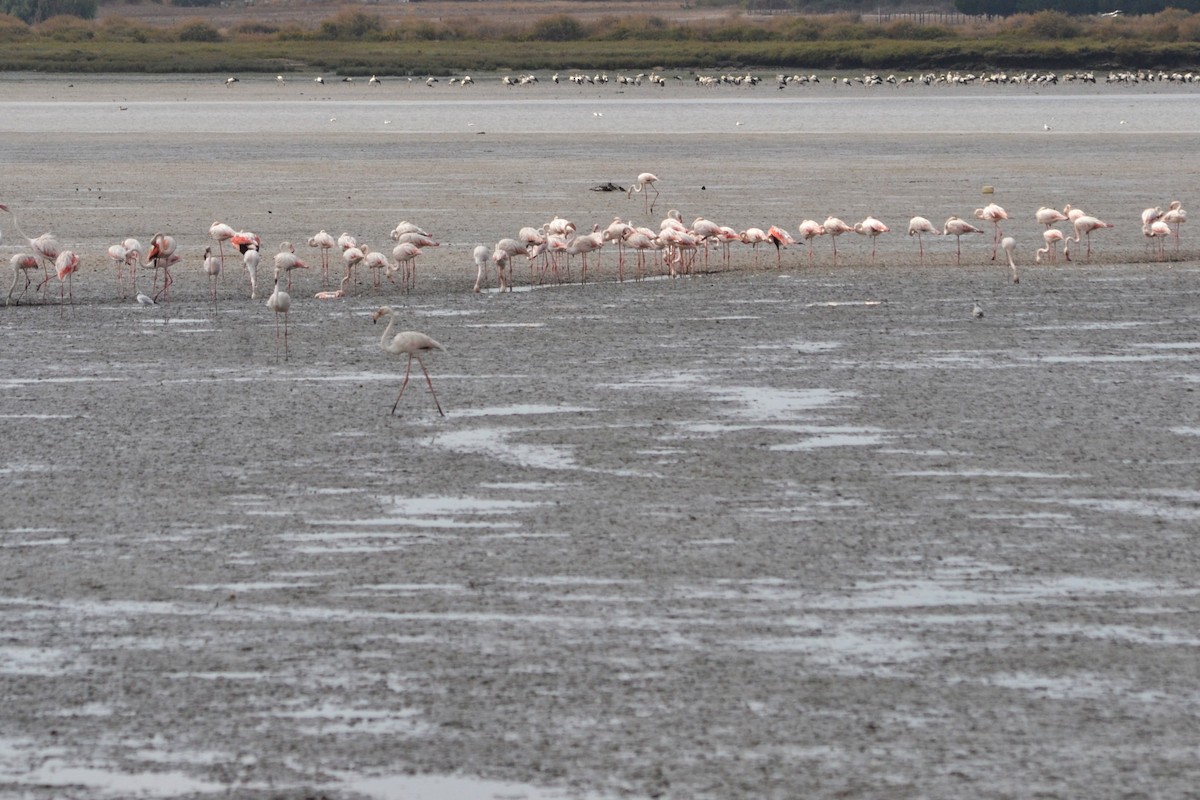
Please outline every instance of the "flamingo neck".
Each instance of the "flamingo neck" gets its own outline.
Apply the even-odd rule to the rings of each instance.
[[[388,313],[388,324],[381,337],[380,343],[382,348],[386,349],[392,337],[395,319],[394,313]]]

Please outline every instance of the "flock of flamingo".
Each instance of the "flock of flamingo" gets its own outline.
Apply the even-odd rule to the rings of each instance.
[[[493,246],[479,245],[472,251],[477,273],[474,291],[479,292],[494,269],[499,291],[513,290],[513,260],[525,256],[532,280],[560,281],[570,278],[571,258],[581,257],[580,280],[586,283],[589,257],[610,245],[617,249],[618,280],[625,279],[626,251],[634,251],[634,278],[644,278],[651,257],[671,278],[694,270],[701,255],[707,268],[710,248],[718,248],[723,265],[729,266],[733,243],[750,246],[758,265],[760,244],[776,247],[776,266],[782,266],[782,249],[799,241],[781,226],[737,230],[701,217],[686,225],[678,211],[671,209],[656,230],[616,219],[603,230],[597,223],[590,233],[577,233],[576,224],[559,216],[538,227],[522,227],[514,238],[502,238]],[[370,269],[377,290],[385,279],[407,291],[416,287],[416,260],[423,250],[440,244],[417,225],[403,220],[389,234],[395,244],[389,257],[346,233],[336,238],[322,230],[308,239],[308,246],[318,251],[323,285],[330,284],[330,251],[340,250],[343,269],[338,289],[317,291],[316,300],[334,300],[345,297],[348,286],[359,287],[358,269]],[[108,247],[107,255],[115,269],[119,296],[148,306],[170,301],[171,268],[184,260],[173,236],[157,232],[146,247],[133,237]],[[11,256],[12,281],[5,305],[22,302],[40,268],[43,277],[35,289],[44,297],[49,282],[57,277],[60,289],[60,313],[73,300],[72,281],[82,262],[77,252],[62,247],[51,232],[32,238],[22,230],[9,206],[0,202],[0,211],[12,215],[17,232],[29,249]],[[1010,216],[1000,205],[990,202],[972,215],[984,228],[957,216],[947,218],[940,230],[927,217],[915,216],[908,222],[908,235],[917,239],[919,262],[925,266],[925,236],[955,236],[957,264],[961,265],[961,240],[964,235],[984,234],[989,224],[993,233],[991,260],[1003,249],[1015,283],[1019,281],[1014,237],[1004,235],[1001,226]],[[226,272],[226,248],[231,258],[240,257],[252,299],[257,299],[262,240],[257,234],[214,221],[207,232],[218,248],[205,248],[201,267],[208,279],[210,300],[216,304],[218,278]],[[1064,258],[1071,260],[1069,245],[1086,242],[1086,256],[1091,257],[1091,234],[1114,226],[1067,204],[1063,211],[1043,206],[1034,215],[1043,229],[1044,246],[1035,251],[1034,262],[1057,261],[1057,244],[1062,241]],[[293,270],[309,268],[290,242],[282,242],[273,257],[273,288],[264,305],[275,314],[276,337],[282,339],[286,359]],[[808,264],[814,264],[814,240],[829,235],[832,245],[832,265],[838,265],[837,239],[851,232],[871,238],[871,262],[875,263],[877,238],[892,230],[872,215],[853,225],[831,215],[822,224],[809,218],[800,223],[796,236],[807,245]],[[385,352],[408,357],[405,375],[393,414],[408,382],[414,357],[433,393],[433,387],[420,353],[445,348],[425,334],[414,331],[394,332],[395,310],[385,305],[372,318],[390,317],[380,345]],[[1180,228],[1187,214],[1178,200],[1166,207],[1146,208],[1141,215],[1143,236],[1157,245],[1158,259],[1165,259],[1165,241],[1172,237],[1178,251]],[[656,174],[640,173],[625,194],[641,194],[648,216],[661,195]],[[140,273],[153,273],[153,296],[138,288]]]

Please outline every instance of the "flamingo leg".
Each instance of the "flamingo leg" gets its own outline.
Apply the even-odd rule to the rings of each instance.
[[[414,357],[410,354],[407,362],[405,375],[391,413],[394,415],[399,402],[408,384],[410,376],[412,359]]]
[[[445,415],[438,400],[429,375],[419,355],[415,356],[425,376],[427,383],[440,415],[444,417]]]

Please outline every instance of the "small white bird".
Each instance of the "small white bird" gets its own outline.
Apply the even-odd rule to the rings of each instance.
[[[972,313],[973,317],[977,319],[984,317],[984,311],[980,304],[976,301],[973,306]]]

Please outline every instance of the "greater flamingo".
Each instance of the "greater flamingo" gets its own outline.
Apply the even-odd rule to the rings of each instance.
[[[993,223],[994,229],[993,250],[991,259],[995,260],[997,253],[997,247],[1003,234],[1000,228],[1000,222],[1008,219],[1008,214],[1002,207],[995,203],[990,203],[986,206],[975,210],[974,214],[975,218]]]
[[[1049,259],[1051,263],[1056,263],[1057,257],[1057,243],[1064,240],[1065,236],[1061,230],[1054,228],[1049,228],[1042,234],[1046,247],[1038,249],[1035,253],[1035,263],[1040,263],[1042,254],[1049,254]]]
[[[402,284],[405,291],[415,288],[415,260],[421,251],[420,247],[411,243],[400,243],[393,248],[392,257],[398,264],[397,268],[402,274]]]
[[[877,236],[890,231],[889,227],[879,220],[870,215],[861,222],[855,224],[854,229],[857,234],[870,236],[872,240],[872,265],[875,261]]]
[[[75,252],[68,250],[62,250],[56,258],[56,274],[60,284],[60,316],[63,312],[62,307],[64,300],[64,284],[66,293],[69,297],[70,303],[73,308],[73,288],[72,275],[80,268],[80,259]]]
[[[755,266],[758,266],[759,260],[758,245],[769,241],[767,233],[760,228],[752,227],[745,230],[740,234],[740,238],[743,243],[750,245],[754,254]]]
[[[36,237],[29,237],[21,228],[15,213],[6,204],[0,203],[0,211],[9,213],[13,219],[14,226],[18,234],[27,241],[34,254],[42,263],[46,276],[41,285],[43,287],[50,276],[49,266],[55,262],[61,249],[60,245],[53,235],[48,232]]]
[[[1186,222],[1186,211],[1182,206],[1181,201],[1175,200],[1169,204],[1168,210],[1163,214],[1162,220],[1167,223],[1175,226],[1174,232],[1175,250],[1179,250],[1179,241],[1180,225]]]
[[[1053,208],[1043,206],[1037,210],[1035,217],[1038,223],[1049,228],[1059,222],[1068,221],[1066,214]]]
[[[155,295],[155,299],[161,294],[165,301],[169,302],[169,286],[174,282],[168,268],[182,259],[176,252],[176,243],[174,237],[157,232],[152,238],[150,248],[147,255],[151,268],[155,270],[155,282],[157,282],[158,271],[162,269],[164,282],[162,289]]]
[[[923,235],[938,235],[939,233],[930,220],[921,216],[915,216],[911,218],[908,228],[908,236],[917,236],[919,245],[919,259],[922,266],[924,265],[923,242]]]
[[[28,271],[35,270],[40,266],[36,255],[25,253],[17,253],[11,257],[10,263],[13,273],[13,278],[5,305],[13,305],[13,293],[20,276],[25,275],[25,286],[22,292],[18,297],[16,304],[19,304],[20,300],[28,289],[31,282]]]
[[[488,267],[489,260],[492,252],[487,246],[482,244],[476,246],[473,251],[473,258],[474,262],[477,267],[477,279],[472,290],[476,293],[481,292],[481,285]]]
[[[1014,260],[1014,252],[1016,244],[1015,239],[1010,236],[1006,236],[1001,241],[1001,248],[1005,251],[1012,274],[1013,278],[1013,283],[1019,283],[1019,276],[1017,267]]]
[[[794,238],[785,230],[776,226],[770,226],[767,232],[768,240],[772,242],[777,248],[777,267],[781,267],[781,248],[795,243]]]
[[[389,305],[378,309],[372,316],[372,322],[376,323],[383,316],[389,317],[388,325],[381,337],[380,346],[387,353],[408,356],[405,375],[391,413],[394,415],[409,380],[412,360],[416,359],[422,370],[440,415],[445,416],[436,395],[428,372],[419,353],[435,350],[445,351],[444,347],[426,334],[414,331],[404,331],[393,334],[396,313]]]
[[[660,192],[655,185],[659,179],[655,174],[649,172],[645,172],[638,175],[635,183],[631,185],[627,193],[627,197],[631,198],[633,193],[644,193],[644,197],[646,209],[646,213],[652,213],[654,204],[660,196]],[[646,190],[654,190],[654,201],[651,201]]]
[[[957,247],[956,252],[956,264],[961,265],[961,236],[967,234],[981,234],[985,231],[956,216],[950,216],[946,221],[943,228],[943,235],[952,235],[956,236]]]
[[[423,236],[430,236],[427,232],[418,226],[408,221],[402,221],[391,231],[390,236],[393,241],[399,241],[400,237],[407,233],[414,233]]]
[[[244,265],[251,285],[251,299],[257,299],[257,270],[261,262],[261,253],[257,247],[251,247],[244,253],[243,258]]]
[[[281,243],[279,251],[274,257],[274,266],[277,271],[285,271],[287,276],[287,289],[290,290],[292,281],[291,272],[296,269],[308,269],[307,264],[297,257],[294,252],[294,248],[291,243],[286,241]]]
[[[219,251],[222,267],[224,266],[224,258],[223,247],[225,242],[232,240],[237,232],[230,226],[222,222],[216,221],[210,226],[209,232],[209,236],[218,242]]]
[[[327,284],[329,277],[329,251],[334,247],[336,243],[333,237],[323,229],[309,239],[308,246],[319,248],[321,255],[322,277],[322,285]]]
[[[1156,219],[1148,224],[1144,224],[1142,228],[1144,236],[1152,241],[1157,240],[1157,247],[1159,260],[1165,260],[1164,237],[1170,237],[1172,232],[1170,225],[1164,219]]]
[[[221,262],[219,258],[211,253],[211,247],[206,247],[204,252],[203,267],[204,271],[208,278],[210,293],[210,300],[215,308],[216,302],[216,283],[221,271]]]
[[[1094,230],[1109,229],[1114,226],[1110,223],[1104,222],[1093,216],[1087,215],[1083,215],[1074,219],[1073,225],[1075,233],[1073,241],[1078,244],[1083,236],[1087,237],[1086,257],[1090,260],[1090,235]]]
[[[854,230],[853,228],[842,220],[834,216],[830,216],[824,221],[823,226],[827,234],[831,236],[833,256],[833,265],[837,266],[837,251],[836,247],[837,237]]]
[[[800,223],[798,230],[798,235],[808,243],[808,257],[809,265],[812,266],[813,262],[813,239],[826,234],[825,228],[814,220],[806,219]]]
[[[125,298],[124,268],[127,263],[128,256],[128,252],[123,244],[118,243],[110,246],[107,251],[108,256],[113,261],[116,273],[118,288],[118,298]]]
[[[279,287],[279,281],[280,270],[276,268],[274,274],[274,290],[266,302],[266,307],[273,311],[275,315],[276,335],[276,342],[279,337],[279,315],[283,314],[284,320],[283,336],[285,351],[285,361],[288,360],[288,316],[290,308],[291,296]]]

